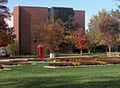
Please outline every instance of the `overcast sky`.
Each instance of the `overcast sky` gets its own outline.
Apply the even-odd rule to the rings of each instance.
[[[75,10],[85,10],[86,16],[85,15],[86,23],[85,21],[86,27],[87,30],[87,24],[89,23],[89,19],[92,18],[90,17],[98,13],[99,10],[100,12],[103,8],[107,10],[107,11],[111,11],[109,10],[114,9],[114,11],[117,7],[117,3],[116,5],[115,0],[8,0],[7,6],[9,7],[11,13],[13,11],[13,7],[16,6],[20,5],[21,6],[32,6],[47,7],[54,7],[52,6],[59,7],[71,7]],[[9,22],[11,25],[13,24]]]

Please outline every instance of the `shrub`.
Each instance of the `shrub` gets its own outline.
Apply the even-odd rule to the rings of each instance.
[[[15,56],[16,50],[17,48],[15,44],[8,44],[7,48],[6,46],[7,54],[11,56]]]

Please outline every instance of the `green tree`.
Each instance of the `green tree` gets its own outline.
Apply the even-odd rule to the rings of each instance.
[[[11,56],[15,56],[17,48],[16,44],[8,44],[7,48],[6,46],[7,54]]]
[[[88,37],[89,43],[89,50],[88,48],[89,52],[93,49],[94,51],[94,53],[95,55],[96,47],[102,44],[101,41],[103,35],[100,31],[99,33],[99,30],[86,30],[86,33]]]

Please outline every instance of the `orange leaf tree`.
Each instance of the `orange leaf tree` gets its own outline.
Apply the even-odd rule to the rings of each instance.
[[[75,45],[76,48],[81,49],[81,56],[82,54],[82,49],[87,49],[89,46],[87,38],[87,35],[86,35],[84,30],[81,28],[79,28],[75,33],[74,39]]]
[[[47,49],[52,53],[53,53],[58,50],[59,50],[59,45],[62,43],[63,39],[63,31],[59,24],[54,24],[56,25],[50,24],[47,26],[47,34],[44,39],[44,41],[45,45],[49,48]]]

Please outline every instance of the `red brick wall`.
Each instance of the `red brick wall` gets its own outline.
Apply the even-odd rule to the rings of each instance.
[[[77,10],[75,10],[75,22],[78,23],[85,31],[85,11]]]
[[[19,53],[19,7],[14,7],[14,12],[13,13],[14,17],[13,21],[14,29],[14,34],[16,35],[16,39],[18,47],[17,46],[18,50]]]
[[[35,35],[33,35],[36,30],[36,26],[37,28],[41,25],[48,19],[48,8],[44,7],[33,7],[21,6],[18,6],[14,7],[14,13],[13,11],[14,17],[14,23],[15,33],[17,36],[17,38],[16,38],[20,47],[18,48],[20,48],[19,51],[21,54],[24,54],[28,52],[33,53],[34,53],[34,47],[33,36]],[[75,22],[76,22],[81,25],[81,28],[82,26],[85,30],[85,11],[75,10]]]
[[[27,7],[23,6],[21,7],[14,7],[14,26],[16,31],[15,32],[16,36],[17,34],[17,40],[19,41],[19,45],[21,49],[20,52],[22,54],[29,52],[33,53],[34,46],[33,41],[33,34],[36,28],[35,26],[40,26],[44,21],[44,20],[48,18],[48,8],[40,7]],[[17,9],[20,8],[19,10]],[[20,16],[20,20],[19,18]],[[20,35],[20,39],[19,37]],[[18,32],[19,31],[21,32]]]

